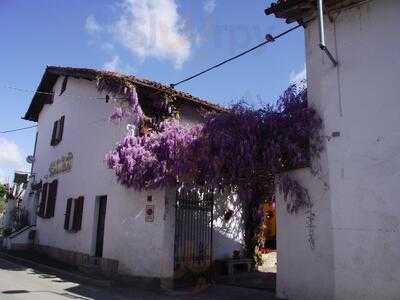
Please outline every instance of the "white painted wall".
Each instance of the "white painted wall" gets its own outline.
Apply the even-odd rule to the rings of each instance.
[[[172,268],[162,268],[160,262],[163,255],[163,234],[164,191],[154,191],[150,193],[140,193],[132,189],[127,189],[118,183],[112,170],[108,170],[104,161],[105,154],[112,149],[114,144],[119,141],[126,131],[126,124],[117,125],[111,124],[108,119],[113,108],[113,103],[106,103],[104,99],[89,99],[97,97],[105,97],[98,93],[94,82],[69,78],[67,89],[62,96],[58,96],[62,80],[62,77],[55,85],[56,96],[52,105],[45,105],[39,117],[37,152],[34,170],[37,180],[44,179],[49,173],[48,169],[50,162],[69,152],[74,153],[72,172],[61,174],[55,177],[59,180],[57,198],[54,218],[48,219],[37,218],[37,243],[44,245],[85,253],[94,254],[94,246],[96,238],[95,202],[96,196],[107,195],[107,208],[104,241],[103,257],[119,260],[119,273],[141,276],[167,277],[172,275]],[[82,226],[82,230],[76,233],[71,233],[64,230],[63,226],[67,198],[85,196]],[[50,146],[51,133],[54,121],[58,119],[65,114],[64,134],[61,143],[54,147]],[[144,216],[144,210],[148,194],[152,194],[155,207],[155,223],[145,223]]]
[[[37,183],[42,179],[45,183],[50,162],[70,152],[74,155],[72,169],[69,173],[60,174],[47,180],[59,179],[54,219],[37,218],[37,244],[44,245],[94,255],[95,249],[97,218],[96,196],[107,195],[107,205],[103,257],[119,260],[119,273],[138,276],[167,278],[173,276],[174,230],[174,212],[175,190],[161,190],[146,192],[138,192],[119,185],[113,171],[108,169],[104,161],[105,156],[126,132],[126,124],[114,125],[108,119],[113,108],[113,103],[106,103],[104,99],[90,99],[105,96],[98,93],[94,82],[69,78],[66,91],[62,96],[58,96],[63,79],[59,78],[54,88],[56,97],[53,104],[44,106],[38,120],[38,136],[34,171]],[[63,227],[67,198],[85,197],[83,213],[82,230],[76,233],[66,232]],[[65,114],[64,134],[61,143],[54,147],[49,145],[54,122],[58,119]],[[148,195],[152,195],[155,212],[154,223],[145,223],[144,211]],[[189,125],[200,121],[198,114],[188,107],[184,107],[181,121]]]
[[[29,225],[36,224],[37,214],[36,215],[37,209],[37,207],[39,203],[39,198],[40,194],[39,192],[31,191],[31,185],[35,183],[34,181],[34,177],[32,175],[29,179],[27,187],[27,191],[25,191],[20,204],[22,208],[26,209],[28,213],[28,219]]]
[[[236,194],[223,194],[218,196],[214,199],[213,244],[213,257],[216,259],[227,259],[232,258],[233,251],[237,250],[243,253],[244,244],[243,235],[244,230],[242,221],[242,213],[241,206]],[[225,221],[224,216],[228,209],[233,211],[233,214],[230,220]]]
[[[331,214],[330,191],[324,184],[328,179],[327,175],[320,178],[315,178],[308,168],[294,171],[290,174],[295,179],[304,187],[308,189],[311,198],[315,205],[310,212],[303,210],[295,215],[288,214],[284,200],[283,195],[279,194],[276,196],[277,206],[277,296],[286,299],[332,299],[334,284],[334,266],[332,220]],[[309,241],[310,230],[307,220],[311,213],[315,213],[315,218],[312,224],[314,227],[313,237],[315,246],[313,250]]]
[[[35,226],[30,226],[29,229],[25,228],[22,229],[5,238],[4,237],[3,245],[6,249],[11,250],[23,250],[28,249],[32,246],[33,242],[29,237],[31,231],[35,230]]]
[[[11,228],[12,226],[12,213],[13,211],[16,207],[16,201],[13,199],[6,199],[5,202],[5,206],[2,218],[2,227],[5,228]]]
[[[304,226],[305,214],[292,217],[284,213],[282,206],[278,206],[278,277],[277,288],[278,294],[293,299],[400,299],[400,203],[397,198],[400,193],[400,131],[399,127],[400,109],[398,86],[398,77],[400,73],[400,43],[398,28],[399,24],[400,2],[396,0],[374,0],[344,11],[339,14],[333,23],[326,21],[327,43],[339,62],[339,68],[334,68],[329,60],[318,48],[318,31],[316,22],[310,23],[305,31],[309,103],[317,108],[324,120],[324,134],[328,136],[337,130],[341,136],[327,141],[321,164],[323,177],[329,186],[329,193],[322,195],[317,180],[310,177],[305,169],[300,179],[312,191],[316,217],[316,248],[312,252],[305,248]]]

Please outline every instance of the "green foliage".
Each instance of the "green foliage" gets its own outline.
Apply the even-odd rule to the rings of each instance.
[[[4,211],[5,207],[5,199],[7,192],[6,187],[4,185],[0,184],[0,213]]]
[[[0,198],[0,213],[2,213],[4,211],[5,207],[5,199],[4,198]]]
[[[7,190],[5,186],[2,184],[0,184],[0,199],[5,198],[6,194],[7,194]]]
[[[254,256],[255,264],[258,266],[262,266],[263,264],[262,254],[259,252],[255,252]]]

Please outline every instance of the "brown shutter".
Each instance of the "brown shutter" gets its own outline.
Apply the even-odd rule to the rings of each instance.
[[[78,198],[79,201],[78,202],[79,209],[78,210],[78,219],[77,230],[81,230],[82,225],[83,211],[84,202],[84,198],[83,196]]]
[[[69,76],[65,76],[63,80],[61,90],[59,96],[61,96],[63,94],[67,87],[68,77]]]
[[[42,191],[41,200],[38,213],[38,216],[43,218],[44,217],[44,213],[46,202],[48,186],[48,183],[44,183],[46,184],[43,184]]]
[[[53,125],[53,129],[52,133],[51,142],[50,144],[53,146],[56,145],[56,136],[58,124],[58,121],[55,121]]]
[[[52,104],[54,101],[54,94],[52,91],[51,94],[44,94],[43,96],[45,100],[44,99],[45,104]]]
[[[71,213],[72,202],[73,200],[74,199],[71,198],[67,199],[67,204],[65,216],[64,228],[65,230],[69,230],[70,217]]]
[[[60,143],[62,139],[64,126],[65,116],[62,116],[60,120],[59,121],[59,128],[58,132],[57,143]]]
[[[84,198],[82,196],[76,199],[75,198],[75,203],[73,221],[73,230],[76,231],[82,230],[81,229],[83,212]]]
[[[45,216],[48,218],[54,217],[55,208],[57,193],[58,180],[54,180],[49,186],[49,193],[46,208]]]

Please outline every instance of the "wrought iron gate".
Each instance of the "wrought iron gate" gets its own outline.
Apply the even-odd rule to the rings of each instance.
[[[213,221],[213,195],[209,193],[205,193],[195,190],[180,189],[177,191],[176,204],[175,239],[174,244],[174,265],[175,271],[193,267],[208,267],[212,261]]]

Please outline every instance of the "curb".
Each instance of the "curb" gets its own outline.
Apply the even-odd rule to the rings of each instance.
[[[66,271],[46,265],[42,264],[26,259],[14,256],[6,253],[0,250],[0,258],[19,263],[26,264],[45,271],[51,273],[55,273],[58,275],[71,279],[71,281],[77,281],[81,283],[92,285],[100,287],[109,287],[113,284],[111,280],[104,280],[91,278],[86,276]]]

